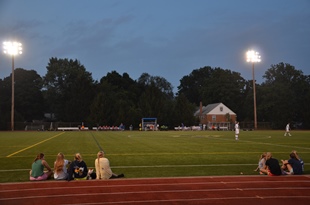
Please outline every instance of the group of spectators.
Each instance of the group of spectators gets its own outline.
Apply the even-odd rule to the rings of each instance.
[[[295,149],[289,154],[290,158],[287,160],[281,160],[281,166],[279,162],[276,158],[273,158],[271,152],[263,153],[260,158],[259,160],[258,167],[253,171],[259,171],[260,174],[265,174],[270,176],[289,175],[300,175],[303,173],[304,169],[304,164],[303,160],[299,157]]]
[[[75,180],[98,179],[104,179],[119,178],[124,177],[124,174],[120,174],[118,175],[112,172],[109,161],[104,155],[104,151],[100,151],[97,153],[97,157],[94,162],[95,167],[95,171],[92,169],[88,169],[86,163],[84,162],[80,153],[76,153],[73,161],[67,160],[63,153],[58,153],[56,159],[54,163],[54,169],[52,169],[47,162],[43,153],[39,153],[33,161],[32,166],[30,173],[30,181],[36,181],[47,180],[53,176],[55,180]],[[46,171],[43,170],[46,169]]]
[[[124,126],[122,122],[119,126],[107,126],[109,125],[102,126],[98,126],[97,130],[100,131],[124,131],[125,129],[125,124]]]
[[[32,166],[30,173],[30,180],[33,181],[47,180],[53,176],[55,180],[72,180],[101,179],[106,179],[119,178],[124,177],[124,174],[116,174],[112,172],[109,161],[102,150],[97,153],[97,157],[94,162],[95,168],[95,173],[93,169],[88,169],[86,163],[84,162],[80,153],[76,153],[73,161],[66,160],[63,153],[58,153],[56,159],[54,163],[54,169],[53,171],[47,162],[43,153],[39,153],[33,161]],[[286,175],[301,175],[304,170],[304,163],[295,150],[290,153],[290,158],[287,160],[281,160],[282,164],[280,165],[279,161],[275,158],[273,158],[271,152],[263,153],[260,157],[259,161],[258,166],[254,171],[259,171],[260,174],[265,175],[273,176]]]

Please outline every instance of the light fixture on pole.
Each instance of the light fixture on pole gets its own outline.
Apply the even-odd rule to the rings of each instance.
[[[256,131],[257,127],[257,121],[256,104],[256,90],[255,81],[254,68],[254,64],[257,62],[261,62],[261,57],[258,52],[257,52],[253,50],[249,50],[251,51],[247,51],[246,55],[247,59],[247,62],[252,62],[252,72],[253,84],[253,88],[254,110],[254,128]]]
[[[3,45],[4,53],[12,56],[12,93],[11,110],[11,130],[14,131],[14,86],[15,81],[14,76],[14,56],[20,54],[22,54],[22,44],[18,42],[3,42]]]

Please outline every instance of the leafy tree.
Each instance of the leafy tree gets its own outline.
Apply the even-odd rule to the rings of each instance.
[[[149,86],[151,85],[155,87],[169,98],[172,99],[174,95],[173,92],[173,87],[165,78],[158,76],[152,76],[147,73],[142,73],[138,80],[138,84],[139,84],[143,86]]]
[[[264,116],[266,121],[274,122],[274,128],[282,128],[289,122],[297,122],[308,121],[306,118],[308,114],[302,114],[306,111],[304,110],[309,111],[309,78],[303,75],[302,71],[294,69],[296,68],[288,64],[280,63],[276,65],[273,65],[266,71],[263,77],[267,80],[262,84],[262,90],[264,93],[264,95],[260,95],[262,102],[259,107],[260,111]]]
[[[0,79],[0,117],[0,130],[5,130],[10,128],[10,123],[9,125],[11,114],[11,77],[6,77],[8,78],[4,78],[4,80]]]
[[[41,91],[42,87],[42,78],[38,75],[36,71],[32,70],[26,70],[21,68],[17,68],[14,72],[15,76],[14,93],[14,122],[22,122],[36,120],[42,120],[44,117],[44,101],[43,96]],[[8,129],[8,125],[11,119],[11,104],[12,94],[11,96],[12,88],[12,76],[4,78],[4,81],[0,80],[0,92],[1,104],[0,108],[1,120],[0,119],[1,124],[0,129]]]
[[[91,107],[91,119],[99,125],[114,125],[118,126],[122,123],[128,126],[131,124],[138,124],[139,114],[140,110],[136,107],[138,87],[136,82],[130,78],[128,74],[124,73],[122,76],[115,71],[111,71],[113,72],[107,74],[107,76],[101,78],[100,82],[97,89],[97,95]]]
[[[203,101],[202,93],[205,86],[207,86],[207,79],[211,78],[212,73],[212,69],[210,66],[206,67],[205,67],[198,69],[193,70],[189,75],[185,76],[180,80],[180,84],[178,87],[178,95],[182,93],[184,94],[189,101],[196,104],[197,106],[202,101]]]
[[[172,122],[171,115],[173,107],[172,108],[173,93],[171,84],[164,78],[157,76],[151,76],[147,73],[143,73],[138,80],[139,87],[141,88],[141,93],[139,98],[138,105],[142,112],[142,117],[157,117],[158,122],[166,125]]]
[[[191,126],[196,124],[196,120],[193,114],[196,110],[195,111],[196,107],[193,103],[190,103],[186,97],[182,92],[180,95],[176,97],[175,102],[175,104],[173,112],[173,126],[178,126],[182,123],[187,126]]]
[[[230,71],[219,68],[204,67],[197,70],[195,70],[188,76],[183,77],[180,81],[181,83],[179,89],[178,94],[184,94],[191,103],[195,103],[198,107],[200,101],[205,105],[218,102],[222,102],[233,110],[237,113],[241,113],[244,106],[242,99],[244,98],[245,92],[246,81],[241,77],[240,73]]]
[[[84,121],[89,117],[90,111],[89,106],[93,100],[94,96],[94,85],[95,85],[90,73],[85,70],[84,66],[80,64],[79,60],[74,60],[51,58],[48,64],[47,69],[47,73],[44,78],[44,87],[46,90],[45,97],[48,104],[49,112],[55,113],[58,120],[72,122],[76,121],[80,122]]]
[[[15,105],[16,121],[23,121],[42,120],[44,117],[44,101],[42,93],[42,88],[43,84],[41,76],[37,72],[33,70],[25,70],[21,68],[17,68],[15,71]]]

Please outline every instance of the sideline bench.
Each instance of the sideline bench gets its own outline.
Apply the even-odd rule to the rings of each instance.
[[[226,130],[227,132],[228,128],[229,127],[220,127],[220,130]]]
[[[182,127],[178,126],[179,127],[175,127],[173,128],[177,131],[187,131],[191,130],[191,127],[185,127],[187,126]]]
[[[220,127],[219,126],[219,130],[223,130],[224,132],[224,130],[228,131],[229,130],[228,127],[222,127],[224,126]],[[214,127],[213,129],[213,127],[209,127],[210,130],[218,130],[218,127]]]
[[[79,127],[58,127],[57,130],[60,131],[77,131],[81,130],[81,131],[85,130],[89,130],[89,128],[87,127],[82,128],[84,129],[80,128],[79,130]],[[96,130],[97,130],[97,127],[94,127],[91,129]]]

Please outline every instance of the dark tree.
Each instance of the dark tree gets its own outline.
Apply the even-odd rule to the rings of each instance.
[[[44,78],[44,87],[46,90],[46,101],[48,104],[48,112],[55,113],[58,120],[64,121],[75,122],[81,122],[86,120],[89,116],[90,112],[90,108],[89,106],[93,100],[95,91],[93,86],[95,85],[90,73],[86,71],[83,65],[82,66],[78,60],[74,60],[51,58],[49,63],[47,67],[47,73]]]
[[[266,71],[263,77],[267,80],[262,84],[262,90],[263,94],[259,97],[263,99],[259,107],[260,112],[265,118],[264,120],[268,121],[273,122],[273,127],[277,129],[284,128],[288,122],[294,123],[304,122],[309,126],[309,115],[310,109],[309,105],[310,103],[309,96],[310,86],[309,81],[309,77],[303,75],[302,71],[296,70],[295,67],[289,64],[279,63],[280,64],[270,66],[272,67]]]

